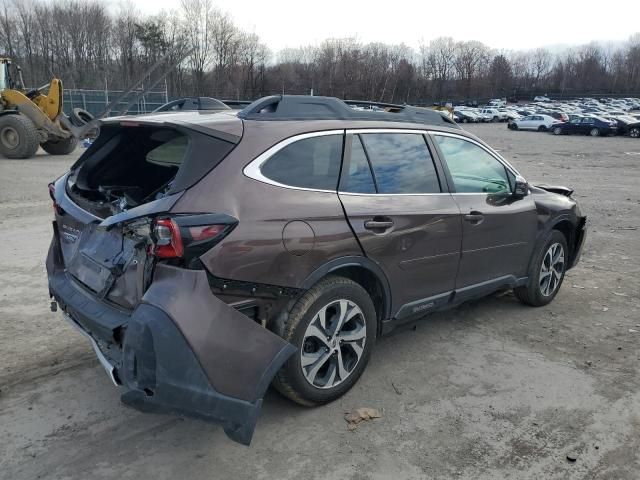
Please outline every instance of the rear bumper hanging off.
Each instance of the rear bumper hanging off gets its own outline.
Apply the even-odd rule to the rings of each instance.
[[[89,337],[101,362],[115,383],[120,383],[125,390],[120,399],[125,403],[142,411],[188,415],[221,424],[229,438],[248,446],[252,438],[264,394],[276,373],[295,350],[293,346],[225,303],[212,294],[204,271],[190,270],[164,265],[157,265],[153,281],[137,307],[129,314],[99,300],[75,281],[64,269],[55,236],[47,260],[50,292],[73,324]]]

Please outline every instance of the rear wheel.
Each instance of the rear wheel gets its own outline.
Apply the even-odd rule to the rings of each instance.
[[[634,127],[629,130],[629,136],[633,138],[640,138],[640,127]]]
[[[547,131],[547,127],[544,125],[540,125],[538,128],[539,133],[540,132],[544,132]]]
[[[556,135],[561,135],[562,131],[563,130],[559,127],[555,127],[553,130],[553,134]]]
[[[600,134],[600,130],[597,128],[592,128],[589,133],[590,136],[595,137],[599,136]]]
[[[283,395],[300,404],[310,406],[327,403],[343,395],[354,385],[365,368],[376,338],[376,313],[372,300],[364,289],[354,281],[340,276],[329,276],[319,282],[300,298],[289,314],[282,336],[297,348],[297,352],[285,364],[278,373],[273,384]]]
[[[551,302],[559,290],[564,278],[568,256],[568,250],[565,236],[559,230],[551,230],[541,248],[536,252],[536,256],[530,268],[528,285],[514,289],[515,296],[525,304],[533,306],[542,306]]]
[[[0,153],[6,157],[12,159],[24,159],[33,157],[38,149],[39,143],[39,135],[36,127],[30,119],[20,114],[8,114],[0,117]]]
[[[78,144],[78,139],[75,137],[69,137],[69,138],[57,140],[57,141],[50,140],[41,144],[41,147],[48,153],[52,155],[65,155],[70,153],[74,151]]]

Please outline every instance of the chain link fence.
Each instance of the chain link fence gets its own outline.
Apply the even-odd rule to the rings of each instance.
[[[69,115],[74,108],[81,108],[96,116],[100,115],[105,109],[108,104],[117,98],[122,95],[123,91],[110,90],[65,89],[63,107],[65,113]],[[132,115],[152,112],[156,108],[174,99],[168,96],[166,91],[159,92],[149,92],[139,96],[136,100],[129,108],[127,113]],[[139,92],[133,91],[118,101],[112,108],[110,114],[112,116],[119,114]]]

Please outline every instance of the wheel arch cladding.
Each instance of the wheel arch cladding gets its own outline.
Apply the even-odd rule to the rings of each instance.
[[[180,413],[221,423],[230,438],[244,444],[250,443],[262,402],[262,398],[276,372],[295,350],[293,346],[217,298],[212,294],[204,271],[188,270],[161,264],[156,267],[154,281],[130,319],[124,342],[124,383],[131,389],[122,396],[123,402],[142,410],[171,413]]]
[[[569,251],[567,255],[572,256],[575,245],[574,246],[575,226],[568,219],[564,219],[554,224],[551,230],[557,230],[561,232],[565,237]]]
[[[342,257],[326,263],[317,269],[303,282],[302,287],[306,289],[310,288],[320,280],[330,274],[342,276],[350,279],[361,285],[370,295],[377,313],[378,329],[378,333],[380,333],[383,321],[387,319],[391,318],[391,291],[388,279],[382,269],[373,261],[365,257],[354,257]]]

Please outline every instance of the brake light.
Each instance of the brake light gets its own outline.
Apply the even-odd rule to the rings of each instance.
[[[174,220],[168,219],[160,219],[155,222],[154,230],[155,244],[154,243],[153,253],[156,257],[165,259],[182,257],[184,250],[180,229]]]
[[[63,213],[63,211],[57,202],[55,198],[55,187],[54,183],[49,183],[48,186],[50,197],[52,201],[52,207],[54,211],[54,213],[61,214]]]
[[[152,230],[152,236],[153,244],[150,253],[161,259],[181,258],[187,263],[194,259],[199,257],[214,246],[221,240],[235,227],[238,222],[236,218],[223,214],[184,214],[169,218],[159,219],[154,222]]]
[[[207,225],[205,226],[197,226],[187,227],[190,235],[193,241],[198,241],[209,240],[215,237],[221,233],[228,225]]]

